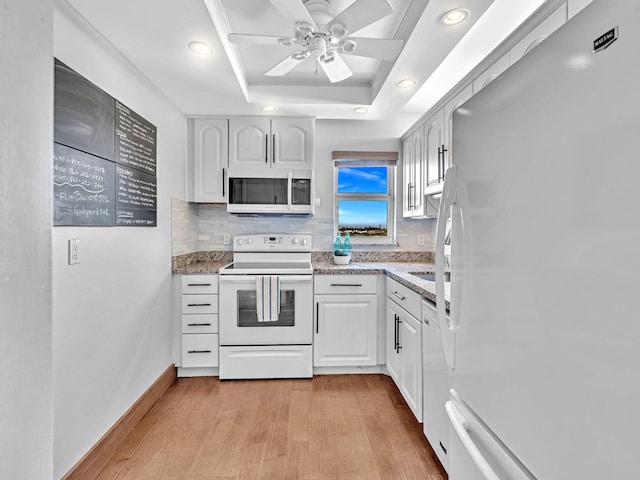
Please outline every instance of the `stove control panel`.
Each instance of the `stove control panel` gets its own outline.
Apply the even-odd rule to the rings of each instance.
[[[270,251],[293,252],[309,252],[311,249],[311,235],[307,234],[255,234],[251,235],[240,235],[235,237],[233,243],[234,251],[253,252]]]

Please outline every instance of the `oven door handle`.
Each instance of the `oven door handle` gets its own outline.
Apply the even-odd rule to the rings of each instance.
[[[221,275],[218,280],[222,283],[253,283],[255,286],[256,279],[256,275]],[[280,275],[280,284],[291,283],[313,283],[313,275]]]

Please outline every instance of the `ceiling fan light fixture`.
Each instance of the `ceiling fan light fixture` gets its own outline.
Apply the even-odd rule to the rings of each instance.
[[[198,55],[207,56],[213,54],[214,50],[207,44],[203,42],[197,41],[193,41],[188,44],[191,51]]]
[[[281,46],[286,46],[286,47],[294,45],[296,39],[294,38],[288,37],[278,38],[278,44]]]
[[[355,51],[356,47],[356,42],[350,39],[346,39],[343,43],[341,48],[343,52],[348,53],[352,53]]]
[[[446,13],[442,16],[440,20],[442,24],[449,26],[455,25],[460,23],[467,19],[470,13],[469,10],[462,8],[457,8],[452,10],[451,10]]]
[[[335,60],[335,56],[334,52],[326,52],[326,53],[318,57],[321,62],[325,64],[329,64]]]
[[[295,27],[296,31],[302,34],[306,35],[311,33],[314,31],[314,27],[310,24],[306,22],[296,22]]]
[[[328,30],[331,35],[339,40],[340,39],[347,35],[347,30],[345,26],[339,23],[334,23],[329,26]]]
[[[292,59],[297,61],[301,61],[305,59],[309,56],[309,52],[297,51],[299,52],[294,52],[291,56]]]
[[[415,79],[403,79],[397,83],[397,86],[401,88],[409,88],[415,86],[417,82]]]

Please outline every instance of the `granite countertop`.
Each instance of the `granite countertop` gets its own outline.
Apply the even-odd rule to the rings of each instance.
[[[393,253],[383,252],[371,252],[359,254],[354,262],[348,265],[337,265],[333,263],[331,254],[324,252],[314,252],[312,259],[313,270],[315,275],[332,274],[384,274],[404,285],[432,302],[436,302],[435,282],[421,279],[409,273],[433,273],[435,269],[432,252],[416,252]],[[195,253],[179,257],[173,257],[173,274],[216,274],[223,267],[232,262],[232,252],[195,252]],[[445,284],[445,300],[448,300],[448,284]]]
[[[435,263],[403,262],[357,262],[347,265],[337,265],[330,262],[321,262],[313,262],[314,274],[318,275],[327,274],[385,274],[395,280],[433,302],[436,302],[435,282],[421,279],[409,273],[435,273]],[[448,291],[445,291],[445,300],[448,296]]]

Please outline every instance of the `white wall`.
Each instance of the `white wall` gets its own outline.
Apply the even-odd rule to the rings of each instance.
[[[0,141],[0,477],[8,479],[52,479],[51,376],[51,217],[52,213],[51,172],[53,129],[52,113],[53,97],[53,71],[51,47],[52,29],[52,0],[6,0],[0,3]]]
[[[54,55],[62,61],[157,126],[158,224],[157,228],[141,227],[53,227],[53,290],[54,474],[57,479],[67,472],[117,420],[171,363],[171,197],[185,198],[185,121],[182,113],[62,1],[57,1],[54,19]],[[80,238],[79,265],[67,266],[67,241],[72,238]]]

